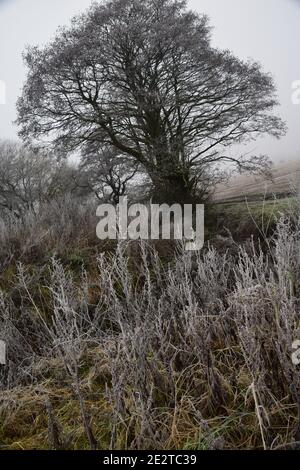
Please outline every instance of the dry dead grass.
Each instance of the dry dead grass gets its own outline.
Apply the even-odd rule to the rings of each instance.
[[[203,253],[187,253],[179,245],[170,262],[161,258],[154,246],[143,243],[120,243],[114,251],[100,253],[88,271],[84,269],[84,260],[64,261],[56,256],[46,263],[5,267],[6,279],[1,279],[0,312],[0,332],[8,347],[8,365],[1,370],[0,409],[0,445],[2,449],[86,449],[95,447],[109,449],[274,449],[295,446],[300,439],[300,387],[299,370],[291,362],[292,342],[300,337],[300,225],[299,212],[295,211],[288,218],[285,214],[278,220],[276,233],[260,247],[258,243],[237,244],[231,240],[224,250],[207,247]]]

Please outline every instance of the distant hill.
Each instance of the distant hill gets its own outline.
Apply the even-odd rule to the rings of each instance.
[[[278,197],[285,197],[295,193],[295,191],[300,192],[300,158],[299,160],[275,165],[272,171],[272,180],[261,176],[255,176],[247,174],[232,177],[226,184],[221,184],[217,186],[214,196],[214,201],[219,202],[240,201],[246,197],[250,200],[255,200],[264,197],[269,198],[274,196],[274,194]]]

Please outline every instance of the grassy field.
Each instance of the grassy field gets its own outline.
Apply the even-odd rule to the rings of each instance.
[[[237,241],[241,241],[253,236],[265,237],[271,235],[278,219],[283,215],[288,216],[294,212],[299,203],[299,199],[295,197],[277,198],[266,200],[262,198],[257,198],[257,200],[252,200],[245,197],[239,200],[215,203],[206,207],[206,239],[212,238],[215,234],[225,236],[231,235]]]
[[[212,234],[216,233],[225,235],[229,233],[237,240],[242,240],[247,238],[252,235],[265,237],[271,234],[275,224],[278,219],[283,213],[287,215],[293,212],[298,202],[298,195],[300,191],[300,161],[290,161],[292,162],[282,163],[275,166],[272,171],[272,177],[268,178],[261,176],[255,176],[246,174],[232,177],[227,183],[217,186],[213,199],[213,203],[207,206],[207,218],[206,225],[208,238]]]
[[[272,178],[268,178],[261,176],[255,176],[247,174],[232,177],[226,184],[222,184],[217,187],[214,196],[214,200],[218,202],[231,201],[239,201],[247,197],[248,200],[257,200],[265,198],[271,198],[275,195],[279,198],[287,196],[299,191],[300,187],[300,160],[298,161],[293,161],[276,165],[272,171]]]

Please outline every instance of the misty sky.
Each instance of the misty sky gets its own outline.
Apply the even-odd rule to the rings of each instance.
[[[252,143],[249,150],[258,153],[266,153],[276,160],[283,160],[300,158],[300,105],[291,104],[292,82],[300,79],[300,0],[189,0],[189,5],[192,9],[208,14],[214,27],[213,36],[213,43],[219,47],[231,49],[236,55],[243,59],[252,58],[262,63],[265,71],[271,71],[276,81],[281,105],[277,112],[287,121],[289,129],[287,136],[279,141],[268,138]],[[0,0],[0,79],[6,83],[6,105],[0,105],[0,138],[16,138],[17,128],[12,123],[16,117],[15,102],[20,93],[25,77],[25,70],[22,60],[22,52],[27,44],[42,44],[54,37],[56,28],[60,25],[67,24],[72,16],[86,9],[92,0]]]

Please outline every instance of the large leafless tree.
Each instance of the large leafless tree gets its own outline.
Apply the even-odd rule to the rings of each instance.
[[[95,3],[87,13],[74,19],[70,27],[60,30],[55,40],[43,48],[29,48],[25,57],[28,68],[28,78],[18,105],[20,133],[23,138],[52,142],[56,149],[65,152],[77,150],[89,142],[112,146],[120,153],[130,156],[146,169],[154,185],[157,198],[166,201],[187,201],[194,194],[202,172],[227,160],[245,169],[253,170],[266,164],[265,157],[254,155],[232,157],[228,150],[230,146],[266,134],[279,138],[285,131],[285,125],[273,112],[277,102],[273,80],[269,74],[264,73],[258,63],[241,61],[228,51],[222,51],[212,47],[210,39],[210,29],[207,17],[187,10],[185,0],[113,0],[103,3]]]

